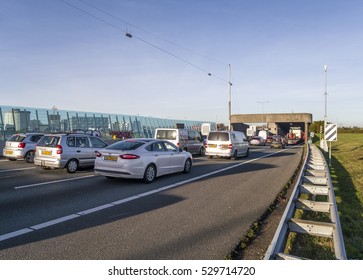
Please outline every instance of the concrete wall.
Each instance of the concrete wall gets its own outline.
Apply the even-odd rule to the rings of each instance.
[[[309,123],[309,124],[313,122],[312,114],[308,113],[279,113],[277,114],[235,114],[231,116],[231,123],[278,123],[285,122],[289,123],[292,122],[292,123],[296,122]]]

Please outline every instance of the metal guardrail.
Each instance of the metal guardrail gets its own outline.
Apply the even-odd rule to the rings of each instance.
[[[287,253],[286,247],[288,238],[290,233],[305,234],[316,236],[325,237],[331,239],[334,245],[334,254],[336,259],[347,259],[338,213],[334,191],[330,175],[329,168],[321,151],[314,145],[308,145],[306,155],[303,167],[299,175],[298,180],[294,188],[290,199],[281,220],[273,239],[265,254],[264,260],[275,259],[306,259],[305,257]],[[316,213],[325,213],[329,217],[329,221],[316,221],[311,219],[312,215],[308,215],[310,219],[299,218],[295,218],[296,212],[301,210]],[[316,201],[318,196],[326,199],[318,199],[326,201]],[[301,196],[310,197],[302,200]]]

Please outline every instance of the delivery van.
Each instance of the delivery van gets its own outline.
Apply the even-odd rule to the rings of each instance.
[[[213,131],[209,133],[207,140],[206,149],[205,153],[209,158],[218,157],[222,157],[236,159],[242,156],[249,156],[249,143],[246,136],[243,132],[235,131]]]
[[[200,131],[189,129],[183,129],[177,128],[175,129],[171,128],[157,128],[155,131],[155,139],[167,140],[171,142],[181,149],[189,152],[192,154],[205,156],[205,148],[203,142],[203,138]]]

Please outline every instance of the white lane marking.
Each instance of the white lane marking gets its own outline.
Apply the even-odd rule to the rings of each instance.
[[[26,168],[20,168],[14,169],[0,170],[0,173],[10,172],[15,171],[19,171],[33,169],[37,168],[35,167],[28,167]]]
[[[36,225],[25,228],[12,232],[6,234],[0,235],[0,241],[2,241],[32,232],[41,229],[48,227],[67,221],[84,216],[109,208],[119,205],[160,192],[188,183],[219,173],[223,172],[230,169],[265,158],[275,154],[280,153],[286,150],[285,149],[253,159],[234,165],[218,170],[189,179],[156,189],[126,198],[102,205],[85,210],[80,212],[62,217]],[[75,178],[55,181],[53,183],[56,182],[67,181],[71,180],[92,177],[96,175],[91,175],[89,176],[79,177]],[[51,184],[52,182],[46,182]]]
[[[0,241],[6,240],[17,236],[23,235],[27,233],[32,232],[33,230],[29,228],[26,228],[19,230],[5,234],[0,236]]]
[[[66,216],[56,219],[49,221],[36,225],[30,227],[30,229],[37,230],[49,227],[50,226],[64,222],[78,217],[79,216],[75,214],[71,214],[71,215]]]
[[[73,178],[63,179],[61,180],[49,181],[41,183],[38,183],[26,185],[14,187],[14,189],[20,189],[32,187],[37,186],[45,185],[50,184],[61,183],[63,182],[76,180],[81,179],[93,177],[96,175],[89,175],[87,176],[77,177]]]

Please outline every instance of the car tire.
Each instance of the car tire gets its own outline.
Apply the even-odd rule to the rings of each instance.
[[[186,174],[191,172],[192,166],[192,162],[190,158],[188,158],[185,162],[183,172],[184,173]]]
[[[8,158],[9,161],[16,161],[18,159],[14,158]]]
[[[233,160],[237,160],[238,159],[238,155],[237,150],[235,150],[232,157]]]
[[[249,149],[248,147],[245,155],[245,157],[247,157],[249,156]]]
[[[77,160],[76,159],[73,159],[69,160],[66,166],[67,172],[70,173],[75,173],[77,171],[79,164]]]
[[[24,158],[27,163],[34,163],[35,151],[33,150],[31,150],[27,152]]]
[[[205,156],[205,148],[203,147],[201,147],[199,153],[200,156]]]
[[[146,168],[144,174],[143,181],[146,183],[151,183],[155,180],[157,172],[156,167],[154,164],[149,164]]]

